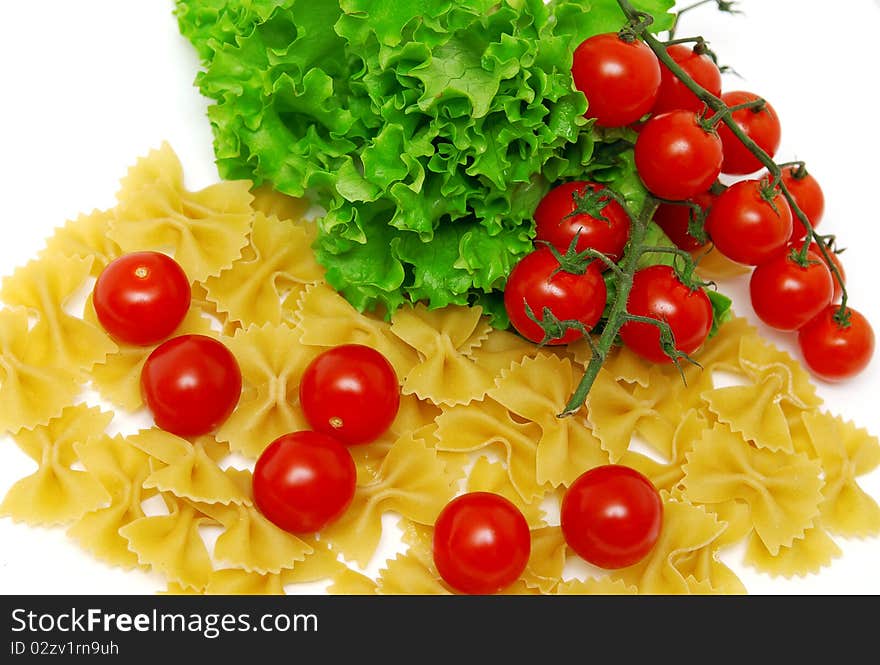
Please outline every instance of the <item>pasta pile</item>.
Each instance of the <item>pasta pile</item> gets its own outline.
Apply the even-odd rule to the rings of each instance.
[[[532,555],[524,575],[506,593],[585,594],[744,593],[744,586],[718,555],[733,543],[746,542],[746,563],[776,576],[816,573],[842,552],[832,537],[880,534],[880,506],[857,485],[857,477],[880,465],[879,440],[851,423],[825,412],[807,374],[795,360],[763,340],[742,318],[727,322],[697,357],[704,368],[684,367],[685,383],[675,368],[649,365],[623,349],[610,356],[579,415],[557,419],[590,357],[586,344],[541,349],[508,332],[492,329],[478,307],[404,308],[387,321],[360,313],[323,282],[323,272],[310,250],[315,228],[303,218],[305,203],[239,182],[224,182],[193,193],[184,188],[181,164],[168,144],[139,160],[123,180],[116,208],[83,216],[58,229],[40,256],[3,280],[0,316],[0,427],[39,468],[13,485],[0,505],[1,514],[35,525],[62,525],[81,546],[108,564],[160,572],[172,593],[283,593],[286,585],[327,580],[329,593],[451,594],[434,569],[431,552],[432,524],[445,504],[462,490],[499,492],[520,507],[532,530]],[[237,409],[215,434],[188,441],[154,428],[123,436],[106,434],[114,412],[82,403],[84,389],[91,388],[122,414],[142,409],[138,374],[151,348],[117,345],[98,326],[90,302],[72,313],[76,294],[86,292],[106,263],[124,252],[148,249],[170,251],[194,282],[194,305],[178,332],[212,335],[227,344],[241,365],[244,388]],[[297,403],[298,380],[309,361],[325,348],[346,343],[368,344],[386,355],[401,379],[401,409],[389,432],[371,445],[352,447],[359,483],[350,510],[315,537],[299,538],[275,527],[253,507],[251,473],[235,460],[252,461],[275,437],[307,426]],[[570,552],[552,515],[565,487],[586,469],[610,462],[636,467],[656,484],[665,502],[662,535],[650,555],[636,566],[575,579],[563,578]],[[375,580],[362,573],[377,553],[387,512],[399,515],[403,536],[399,554],[385,562]],[[207,524],[221,531],[210,552],[199,530]],[[166,513],[146,514],[141,504],[159,496]]]

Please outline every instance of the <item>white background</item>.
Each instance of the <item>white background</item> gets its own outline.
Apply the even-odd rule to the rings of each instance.
[[[82,212],[113,206],[118,181],[137,158],[167,139],[181,158],[190,189],[217,181],[205,101],[191,85],[199,64],[193,50],[178,33],[170,0],[3,2],[0,66],[3,93],[0,103],[0,214],[4,231],[0,245],[0,274],[7,275],[36,255],[53,228]],[[831,5],[826,0],[741,0],[745,16],[727,16],[707,6],[684,16],[678,36],[704,34],[724,64],[732,65],[743,78],[727,77],[725,90],[746,89],[768,98],[784,123],[780,160],[805,159],[826,193],[827,207],[822,232],[834,232],[848,249],[844,257],[852,305],[864,312],[880,331],[880,304],[877,251],[880,246],[880,221],[877,210],[876,158],[880,150],[876,116],[880,103],[876,71],[880,62],[873,37],[880,28],[880,7],[872,0],[849,0]],[[64,529],[33,528],[0,518],[0,593],[151,593],[165,587],[158,576],[111,568],[90,558],[64,537]],[[789,580],[759,574],[741,565],[739,549],[724,555],[753,594],[880,594],[880,537],[864,541],[837,539],[845,554],[817,575]],[[829,409],[880,435],[880,362],[875,361],[860,378],[838,385],[821,384],[819,390]],[[7,439],[0,439],[0,494],[35,466]],[[747,282],[742,279],[721,285],[734,299],[736,311],[755,320],[747,295]],[[862,487],[880,500],[880,470],[861,478]],[[769,338],[796,353],[792,337],[764,330]]]

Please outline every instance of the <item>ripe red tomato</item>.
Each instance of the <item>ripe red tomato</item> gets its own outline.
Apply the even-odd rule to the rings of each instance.
[[[459,592],[471,594],[490,594],[498,592],[513,583],[523,572],[530,556],[531,546],[529,527],[523,515],[513,503],[500,495],[488,492],[472,492],[453,499],[441,512],[436,521],[433,542],[433,558],[439,574],[448,585]]]
[[[708,55],[697,53],[693,47],[681,43],[667,47],[667,54],[697,83],[713,95],[720,96],[722,83],[719,68]],[[661,61],[661,82],[656,103],[653,108],[653,114],[659,114],[674,110],[688,110],[699,113],[705,106]]]
[[[834,290],[833,281],[830,270],[819,254],[809,251],[806,267],[793,260],[790,252],[782,252],[755,267],[750,279],[750,291],[752,306],[757,316],[766,324],[779,330],[793,331],[798,329],[814,317],[826,306],[831,303]]]
[[[734,261],[749,265],[757,265],[769,259],[786,245],[791,235],[793,222],[790,208],[781,193],[776,193],[772,198],[772,204],[762,197],[763,182],[755,180],[744,180],[734,184],[716,198],[706,219],[706,228],[716,248],[725,256]]]
[[[124,255],[110,262],[97,278],[93,293],[93,304],[99,321],[106,331],[117,341],[144,346],[155,344],[172,334],[186,315],[191,303],[191,288],[185,272],[174,259],[162,253],[150,251],[141,251]]]
[[[548,247],[540,247],[519,261],[509,275],[505,289],[504,298],[506,310],[513,326],[523,336],[536,343],[540,343],[545,336],[543,328],[528,316],[526,306],[530,307],[537,320],[544,320],[543,308],[548,308],[558,320],[577,320],[589,331],[600,319],[606,303],[607,292],[602,273],[602,262],[597,260],[592,261],[582,275],[559,270],[560,264]],[[567,344],[584,336],[581,332],[573,328],[568,330],[561,336],[546,342],[552,345]]]
[[[627,214],[619,203],[606,197],[600,200],[604,205],[598,213],[603,219],[586,212],[575,212],[578,208],[577,199],[589,191],[601,190],[603,186],[597,183],[576,181],[562,184],[550,190],[537,207],[534,216],[536,223],[536,240],[548,242],[555,246],[561,253],[565,253],[575,236],[578,238],[576,248],[580,252],[590,248],[603,253],[613,261],[619,261],[623,254],[623,250],[629,238],[631,224]]]
[[[798,331],[798,343],[806,364],[815,375],[829,382],[834,382],[850,378],[858,374],[867,367],[872,357],[875,344],[875,337],[872,327],[862,314],[851,308],[847,308],[850,316],[848,327],[841,327],[834,318],[838,309],[838,305],[829,305]]]
[[[589,38],[578,46],[573,55],[572,74],[576,88],[586,95],[588,103],[587,117],[596,119],[596,125],[607,127],[618,127],[628,125],[638,120],[650,111],[656,101],[661,79],[660,64],[651,49],[640,40],[625,41],[615,33],[604,33]]]
[[[142,369],[141,378],[142,393],[158,427],[181,437],[192,437],[210,433],[226,420],[237,404],[241,394],[242,380],[240,369],[234,356],[221,342],[206,336],[193,334],[175,337],[159,345],[148,357]]]
[[[304,371],[299,388],[299,399],[304,415],[313,429],[338,439],[348,445],[369,443],[385,432],[396,417],[400,401],[399,382],[393,367],[381,353],[370,347],[357,344],[347,344],[328,349],[311,361]]]
[[[810,174],[806,174],[801,177],[796,177],[798,167],[788,167],[783,170],[782,181],[791,194],[797,205],[805,215],[814,229],[819,225],[823,216],[825,203],[822,190],[815,178]],[[797,217],[793,215],[793,226],[790,241],[797,242],[805,239],[807,232],[806,228]]]
[[[664,265],[653,265],[635,272],[626,310],[632,315],[648,317],[666,322],[672,330],[676,349],[690,355],[699,349],[708,337],[713,319],[712,306],[706,293],[700,288],[693,290],[681,282],[671,267]],[[657,326],[644,322],[628,321],[620,328],[620,336],[625,345],[639,356],[656,363],[668,363],[672,362],[661,347],[660,330]]]
[[[269,444],[258,459],[253,472],[253,491],[255,503],[264,516],[280,528],[295,534],[314,533],[340,517],[350,505],[356,489],[356,466],[347,448],[334,438],[313,431],[299,431],[281,436]]]
[[[778,149],[781,138],[781,128],[778,116],[770,104],[766,103],[762,110],[744,109],[735,112],[730,116],[742,130],[749,137],[772,158]],[[719,122],[718,133],[722,141],[724,157],[722,172],[731,175],[744,175],[752,173],[762,168],[761,162],[749,151],[723,122]],[[759,99],[758,95],[742,91],[732,91],[722,95],[722,101],[732,107]]]
[[[661,228],[672,242],[678,247],[687,251],[695,251],[708,243],[702,243],[688,233],[691,216],[694,212],[690,206],[667,203],[661,203],[654,215],[653,219]],[[705,212],[710,208],[716,197],[708,191],[694,196],[690,201],[696,204]]]
[[[662,528],[663,506],[659,493],[649,479],[634,469],[620,465],[604,465],[592,469],[579,476],[565,493],[561,507],[561,528],[567,544],[582,558],[594,565],[607,569],[615,569],[634,565],[646,557],[657,542]]]
[[[709,189],[719,176],[723,157],[721,140],[715,132],[706,130],[700,126],[697,116],[693,112],[678,110],[652,117],[645,125],[637,139],[634,152],[637,171],[646,188],[658,197],[673,200],[683,200],[691,198]]]

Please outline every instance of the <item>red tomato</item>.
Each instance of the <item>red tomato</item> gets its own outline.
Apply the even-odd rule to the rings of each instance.
[[[661,203],[654,215],[653,219],[676,246],[687,251],[695,251],[708,243],[701,243],[688,232],[691,216],[694,212],[690,206],[667,203]],[[704,212],[708,210],[716,197],[707,191],[692,198],[691,202],[696,203]]]
[[[823,216],[825,203],[822,190],[818,183],[812,175],[807,174],[799,178],[794,175],[798,172],[797,167],[788,167],[783,170],[782,181],[791,194],[797,205],[805,215],[814,229],[819,225]],[[793,226],[790,241],[795,242],[805,240],[807,233],[806,226],[793,214]]]
[[[586,95],[588,102],[587,118],[596,118],[596,125],[607,127],[619,127],[628,125],[638,120],[650,111],[656,101],[661,79],[660,64],[651,49],[640,40],[625,41],[615,33],[603,33],[587,39],[576,48],[573,57],[572,74],[576,88]]]
[[[634,565],[646,557],[657,542],[662,528],[663,506],[659,493],[649,479],[634,469],[620,465],[604,465],[592,469],[579,476],[565,493],[561,507],[561,528],[567,544],[582,558],[594,565],[607,569],[615,569]]]
[[[667,54],[698,84],[716,97],[720,96],[722,83],[719,68],[708,55],[697,53],[693,47],[681,43],[667,47]],[[703,110],[705,105],[661,62],[661,82],[656,103],[653,108],[653,114],[659,114],[674,110],[688,110],[699,113]]]
[[[732,120],[762,149],[772,158],[778,149],[781,138],[781,129],[778,116],[770,104],[766,103],[762,110],[744,109],[734,112],[731,116]],[[752,154],[723,122],[719,122],[718,133],[722,141],[724,157],[722,172],[731,175],[744,175],[752,173],[762,168],[763,164]],[[730,107],[760,99],[756,94],[742,91],[734,91],[723,94],[721,99]]]
[[[281,436],[268,445],[257,461],[253,473],[253,491],[255,503],[264,516],[280,528],[295,534],[314,533],[340,517],[351,504],[356,488],[356,466],[347,448],[334,438],[313,431],[300,431]]]
[[[831,261],[838,271],[844,285],[846,282],[846,274],[838,253],[836,253],[829,248],[828,251]],[[836,303],[840,301],[842,297],[842,286],[840,281],[836,278],[832,271],[833,289],[832,303]],[[830,272],[830,264],[826,261],[817,244],[814,241],[811,245],[811,250],[821,257],[829,267]]]
[[[653,265],[635,272],[626,310],[632,315],[648,317],[666,322],[672,331],[676,349],[690,355],[699,349],[708,337],[713,319],[713,310],[708,297],[702,289],[692,290],[681,282],[671,267],[663,265]],[[668,363],[672,362],[661,347],[660,330],[657,326],[644,322],[628,321],[620,328],[620,336],[625,345],[639,356],[656,363]]]
[[[400,399],[399,382],[393,367],[381,353],[365,345],[348,344],[328,349],[312,360],[304,371],[299,388],[300,405],[306,418],[313,429],[338,439],[348,445],[368,443],[376,439],[387,430],[397,415]]]
[[[505,307],[512,324],[521,335],[536,343],[540,343],[544,337],[544,332],[540,325],[528,317],[526,306],[528,304],[537,320],[544,320],[544,308],[548,308],[558,320],[577,320],[589,331],[600,319],[606,303],[607,295],[606,285],[602,276],[602,262],[597,260],[591,262],[583,274],[576,274],[560,270],[560,264],[548,247],[540,247],[519,261],[509,275],[504,295]],[[577,329],[569,329],[561,336],[546,342],[552,345],[567,344],[584,336]]]
[[[143,251],[124,255],[110,262],[97,278],[93,294],[93,304],[99,321],[106,331],[117,341],[144,346],[158,343],[173,333],[185,316],[191,304],[191,288],[185,272],[174,259],[160,252]]]
[[[752,305],[757,316],[766,324],[779,330],[793,331],[798,329],[814,317],[827,305],[831,303],[834,289],[830,270],[819,254],[809,251],[806,266],[802,266],[792,259],[790,252],[781,252],[755,268],[750,279],[750,292]]]
[[[488,492],[472,492],[453,499],[441,512],[436,521],[433,542],[433,558],[439,574],[448,585],[459,592],[470,594],[490,594],[498,592],[513,583],[523,572],[530,556],[531,546],[529,527],[521,512],[513,503],[500,495]]]
[[[651,117],[639,134],[634,150],[636,169],[646,188],[658,197],[673,200],[685,200],[707,191],[719,176],[723,157],[721,142],[717,134],[700,126],[697,116],[693,112],[680,110]]]
[[[834,318],[838,309],[838,305],[829,305],[798,331],[798,343],[806,364],[815,375],[829,382],[839,381],[855,376],[867,367],[872,357],[875,344],[875,337],[872,327],[862,314],[851,308],[847,310],[850,316],[849,326],[841,327]]]
[[[206,336],[193,334],[175,337],[158,346],[148,357],[142,369],[141,382],[142,393],[158,427],[181,437],[192,437],[210,433],[225,421],[237,405],[241,393],[242,379],[238,364],[234,356],[221,342]]]
[[[561,253],[565,253],[575,236],[578,238],[576,248],[580,252],[590,248],[603,253],[613,261],[618,262],[623,254],[623,250],[629,238],[630,228],[629,217],[619,203],[606,197],[600,200],[605,204],[598,213],[603,219],[585,212],[574,213],[578,209],[577,198],[584,195],[588,190],[595,191],[604,188],[600,184],[589,182],[568,182],[551,189],[538,205],[534,215],[536,223],[536,240],[548,242],[555,246]]]
[[[749,265],[757,265],[767,260],[785,247],[792,232],[792,215],[789,207],[781,192],[772,197],[773,205],[762,197],[763,182],[755,180],[744,180],[734,184],[716,198],[706,220],[706,229],[716,248],[725,256],[734,261]]]

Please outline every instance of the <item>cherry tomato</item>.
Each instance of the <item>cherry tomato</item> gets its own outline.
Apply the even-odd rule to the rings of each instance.
[[[762,110],[742,109],[732,113],[731,118],[742,130],[749,137],[772,158],[778,149],[781,138],[781,129],[779,119],[774,109],[769,103],[766,103]],[[720,122],[718,126],[718,133],[722,141],[724,157],[722,172],[731,175],[744,175],[753,173],[762,168],[762,164],[742,143],[724,123]],[[756,94],[742,91],[732,91],[722,95],[721,99],[730,107],[760,99]]]
[[[171,335],[185,317],[191,302],[191,288],[185,272],[174,259],[162,253],[150,251],[141,251],[124,255],[110,262],[97,278],[93,294],[93,304],[99,321],[106,331],[117,341],[144,346],[156,344]]]
[[[798,331],[798,343],[806,364],[815,375],[829,382],[836,382],[855,376],[867,367],[872,357],[875,344],[875,337],[872,327],[862,314],[849,307],[849,326],[840,326],[834,318],[838,310],[838,305],[829,305]]]
[[[264,516],[280,528],[295,534],[314,533],[340,517],[350,505],[356,489],[356,466],[347,448],[335,439],[319,432],[299,431],[281,436],[270,443],[257,460],[253,474],[253,491],[255,503]]]
[[[596,119],[596,125],[607,127],[619,127],[628,125],[638,120],[650,111],[656,101],[661,79],[660,64],[651,49],[640,40],[625,41],[615,33],[604,33],[589,38],[578,46],[573,55],[572,73],[575,87],[587,96],[588,106],[586,117]]]
[[[846,283],[846,274],[838,253],[829,248],[828,252],[831,259],[831,263],[836,267],[844,284]],[[832,272],[833,288],[832,304],[841,301],[843,289],[841,284]],[[821,252],[817,244],[814,241],[811,245],[811,250],[821,257],[829,267],[829,271],[831,272],[829,263]]]
[[[623,208],[617,202],[606,197],[600,200],[602,206],[595,216],[586,212],[575,212],[578,208],[577,200],[588,192],[603,189],[602,185],[590,182],[568,182],[553,188],[540,202],[534,214],[536,225],[536,240],[548,242],[555,246],[561,253],[565,253],[576,235],[578,239],[576,247],[579,252],[591,248],[603,253],[615,262],[620,260],[630,232],[630,220]]]
[[[689,227],[691,216],[694,212],[690,206],[667,203],[661,203],[654,215],[653,219],[661,228],[672,242],[678,247],[687,251],[695,251],[708,243],[702,243],[689,233]],[[704,192],[693,197],[690,201],[698,205],[704,212],[710,209],[716,196],[708,192]]]
[[[632,315],[648,317],[666,322],[672,331],[676,349],[690,355],[699,349],[708,337],[713,319],[712,306],[706,293],[700,288],[693,290],[681,282],[671,267],[663,265],[653,265],[635,272],[626,310]],[[656,363],[672,363],[661,346],[660,328],[646,322],[626,321],[620,330],[620,336],[625,345],[639,356]]]
[[[530,556],[531,546],[529,527],[523,515],[513,503],[500,495],[488,492],[472,492],[453,499],[441,512],[436,521],[433,542],[433,558],[439,574],[448,585],[459,592],[471,594],[490,594],[498,592],[513,583],[523,572]]]
[[[596,467],[579,476],[565,493],[561,506],[561,528],[567,544],[582,558],[594,565],[607,569],[615,569],[634,565],[646,557],[657,542],[662,528],[663,506],[659,493],[649,479],[630,467],[612,464]]]
[[[238,363],[232,353],[220,342],[207,336],[191,334],[175,337],[159,345],[148,357],[142,369],[141,378],[142,393],[158,427],[182,437],[198,436],[212,432],[227,419],[237,404],[241,394],[242,378]]]
[[[808,173],[800,177],[795,176],[798,172],[798,167],[788,167],[783,170],[782,181],[791,194],[797,205],[805,215],[814,229],[818,226],[823,216],[825,203],[822,190],[815,178]],[[797,217],[793,215],[793,226],[790,241],[795,242],[805,240],[807,233],[806,228]]]
[[[814,317],[831,302],[834,289],[830,270],[819,254],[808,251],[806,267],[799,265],[788,251],[779,253],[756,267],[750,278],[750,292],[752,305],[757,316],[766,324],[779,330],[795,331]]]
[[[706,229],[717,249],[732,261],[749,265],[757,265],[765,261],[785,247],[792,232],[792,215],[789,207],[781,192],[772,196],[772,204],[762,196],[763,182],[755,180],[744,180],[734,184],[716,198],[706,220]]]
[[[654,116],[645,124],[636,141],[634,152],[637,171],[646,188],[658,197],[673,200],[683,200],[691,198],[709,189],[719,176],[723,157],[721,141],[715,132],[704,129],[693,112],[680,110]]]
[[[675,44],[667,48],[668,55],[697,83],[713,95],[720,96],[722,84],[720,70],[713,60],[708,55],[698,53],[693,47],[682,44]],[[656,103],[653,108],[653,114],[659,114],[674,110],[688,110],[699,113],[705,106],[661,61],[661,82]]]
[[[560,270],[560,264],[548,247],[540,247],[519,261],[509,275],[504,295],[505,307],[512,324],[521,335],[536,343],[540,343],[545,336],[543,328],[528,316],[526,305],[531,308],[533,314],[540,321],[544,320],[544,308],[548,308],[558,320],[577,320],[589,331],[600,319],[606,303],[607,295],[606,285],[602,276],[602,262],[593,260],[582,275]],[[572,328],[562,335],[546,342],[552,345],[567,344],[583,336],[582,332]]]
[[[300,405],[307,420],[313,429],[336,438],[348,445],[369,443],[385,432],[396,417],[400,401],[399,382],[393,367],[381,353],[370,347],[356,344],[347,344],[328,349],[311,361],[304,371],[299,386]]]

